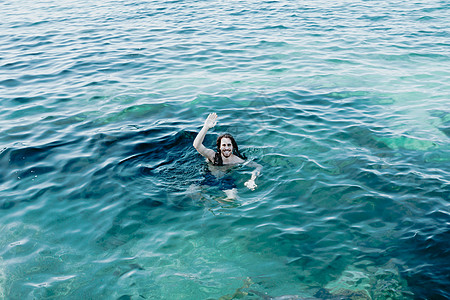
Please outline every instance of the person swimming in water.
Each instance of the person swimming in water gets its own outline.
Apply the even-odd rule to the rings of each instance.
[[[217,113],[210,113],[206,120],[203,127],[196,137],[193,143],[194,148],[214,166],[233,166],[233,165],[245,163],[246,157],[239,152],[238,146],[234,138],[229,134],[224,134],[218,137],[216,142],[217,152],[207,148],[202,144],[208,130],[214,127],[217,123]],[[257,186],[255,182],[256,179],[260,174],[262,166],[254,162],[250,162],[248,165],[255,168],[249,180],[244,185],[251,190],[255,190]],[[234,186],[230,189],[224,189],[224,191],[228,197],[234,199],[236,195],[236,189]]]

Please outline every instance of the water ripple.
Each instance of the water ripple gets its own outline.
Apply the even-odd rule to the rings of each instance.
[[[448,10],[442,1],[335,2],[233,1],[228,3],[193,1],[134,1],[125,3],[106,0],[98,2],[56,3],[41,1],[0,3],[4,20],[0,46],[1,129],[0,142],[0,231],[0,298],[160,298],[193,299],[247,297],[274,298],[338,298],[379,299],[448,298],[448,197],[449,191],[448,36],[445,17]],[[247,190],[244,185],[252,170],[246,166],[235,167],[230,174],[238,189],[238,200],[226,203],[219,187],[202,186],[209,167],[191,145],[208,112],[219,114],[219,123],[206,137],[204,144],[212,149],[219,133],[232,132],[245,155],[264,166],[255,191]]]

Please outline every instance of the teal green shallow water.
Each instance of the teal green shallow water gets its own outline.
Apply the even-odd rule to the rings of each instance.
[[[48,1],[1,1],[0,52],[0,299],[278,299],[449,299],[450,195],[450,68],[450,1],[197,1]],[[207,175],[207,165],[191,145],[209,111],[218,113],[220,121],[204,142],[212,148],[219,133],[231,132],[248,158],[264,166],[255,192],[243,186],[252,170],[245,166],[236,166],[230,173],[238,187],[238,199],[232,203],[223,202],[225,194],[219,188],[200,185]]]

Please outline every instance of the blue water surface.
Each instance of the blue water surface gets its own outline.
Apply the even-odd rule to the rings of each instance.
[[[201,0],[147,1],[100,1],[8,0],[0,2],[0,230],[0,299],[450,299],[450,143],[450,2],[437,0],[237,1]],[[235,166],[225,174],[237,187],[237,199],[229,202],[219,184],[201,184],[211,175],[207,164],[191,145],[209,112],[218,113],[218,124],[207,135],[204,144],[213,149],[219,133],[231,132],[248,159],[264,166],[253,192],[244,186],[253,169],[247,165]]]

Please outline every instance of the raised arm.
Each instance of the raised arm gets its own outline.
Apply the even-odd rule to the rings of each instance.
[[[208,115],[207,119],[206,119],[203,127],[196,137],[193,143],[194,148],[203,156],[205,157],[212,162],[214,162],[214,160],[215,152],[212,150],[207,148],[203,145],[203,141],[205,137],[208,130],[216,125],[217,114],[216,113],[212,113]]]

